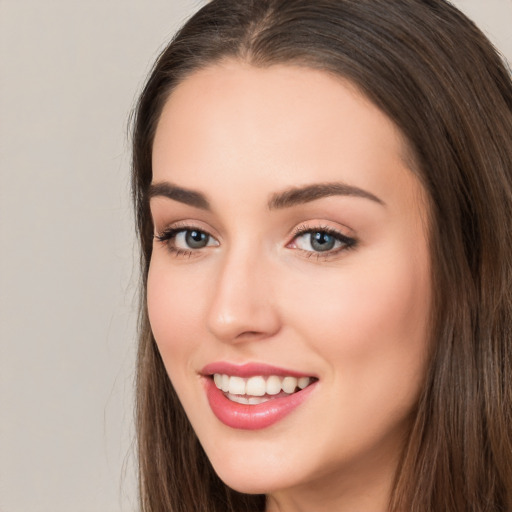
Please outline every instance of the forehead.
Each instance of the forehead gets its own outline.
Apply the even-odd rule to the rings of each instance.
[[[167,100],[157,127],[153,149],[154,181],[179,181],[183,186],[205,190],[214,187],[218,179],[224,179],[228,188],[255,186],[266,179],[277,189],[295,185],[343,180],[353,185],[376,190],[383,190],[396,184],[397,176],[405,172],[412,175],[408,168],[407,145],[400,131],[390,119],[367,99],[352,82],[319,70],[291,65],[276,65],[261,69],[233,59],[197,71],[180,83]]]
[[[337,120],[348,125],[372,123],[388,136],[394,137],[399,149],[405,150],[406,143],[400,132],[391,120],[371,103],[355,84],[340,76],[307,67],[288,64],[280,64],[267,67],[256,67],[239,60],[225,60],[195,71],[176,86],[165,104],[156,131],[176,129],[179,122],[179,134],[190,135],[183,131],[191,126],[198,137],[213,127],[221,138],[221,121],[235,121],[253,132],[262,128],[261,133],[269,138],[273,133],[268,123],[270,115],[276,132],[295,133],[303,127],[311,134],[314,130],[327,136],[326,130],[333,127],[327,123]],[[173,126],[172,118],[180,118]],[[196,131],[201,125],[205,130]]]

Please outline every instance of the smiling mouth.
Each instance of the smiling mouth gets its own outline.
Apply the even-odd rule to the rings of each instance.
[[[304,389],[317,380],[315,377],[303,377],[285,376],[283,377],[275,375],[265,376],[254,376],[247,378],[236,376],[231,376],[226,374],[214,373],[213,378],[216,387],[223,392],[228,400],[241,404],[256,405],[278,398],[289,396]]]

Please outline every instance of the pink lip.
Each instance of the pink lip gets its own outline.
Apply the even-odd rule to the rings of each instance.
[[[247,430],[257,430],[269,427],[289,414],[305,401],[315,389],[318,381],[314,382],[304,389],[290,395],[271,399],[266,402],[257,405],[239,404],[228,399],[222,390],[218,389],[210,376],[215,373],[244,377],[259,375],[265,376],[270,375],[302,377],[307,375],[267,365],[250,363],[245,365],[233,365],[229,363],[213,363],[203,368],[203,379],[209,404],[215,416],[223,423],[231,428]]]
[[[201,371],[202,374],[206,376],[212,375],[216,373],[220,374],[224,374],[246,378],[253,376],[268,376],[272,375],[281,376],[292,376],[297,378],[304,377],[311,377],[312,375],[299,372],[261,363],[248,363],[241,365],[237,365],[226,362],[215,362],[205,366]]]

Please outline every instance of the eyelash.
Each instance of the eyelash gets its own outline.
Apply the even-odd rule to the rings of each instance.
[[[357,239],[349,237],[330,227],[326,226],[310,227],[312,226],[301,225],[294,230],[292,240],[287,246],[293,243],[300,237],[309,234],[311,235],[321,233],[333,237],[336,241],[341,243],[341,246],[334,250],[323,251],[310,251],[296,247],[296,250],[307,254],[307,258],[315,257],[318,260],[325,260],[338,254],[343,251],[351,250],[357,246]],[[184,249],[176,247],[171,243],[179,233],[195,231],[204,234],[211,239],[215,239],[210,234],[203,230],[191,225],[181,225],[169,228],[158,234],[154,235],[154,238],[166,246],[169,251],[176,257],[189,258],[197,254],[200,249]]]
[[[159,234],[154,235],[154,238],[166,246],[169,251],[176,257],[191,258],[198,249],[188,249],[190,250],[175,247],[171,242],[175,239],[178,234],[189,231],[194,231],[206,234],[209,238],[214,238],[205,231],[194,226],[188,225],[178,225],[164,230],[164,231]]]
[[[310,227],[312,226],[301,225],[296,228],[293,235],[292,243],[299,237],[309,234],[311,235],[319,233],[325,234],[333,237],[337,241],[341,243],[341,246],[336,249],[323,252],[319,251],[308,251],[304,249],[296,248],[301,252],[306,253],[308,258],[314,257],[318,260],[325,260],[335,256],[344,251],[350,250],[355,248],[357,244],[357,240],[355,238],[347,236],[337,230],[327,226]]]

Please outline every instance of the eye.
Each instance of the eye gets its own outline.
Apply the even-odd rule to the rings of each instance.
[[[196,228],[179,227],[171,228],[167,229],[160,234],[155,235],[155,239],[167,245],[168,249],[178,255],[191,255],[193,251],[196,251],[207,247],[220,245],[218,241],[205,231]]]
[[[306,252],[319,254],[324,253],[327,255],[335,254],[340,251],[353,247],[356,243],[356,240],[330,228],[311,228],[299,227],[296,232],[292,243],[289,247],[299,249]]]
[[[177,248],[188,249],[199,249],[203,248],[213,244],[213,238],[205,232],[196,229],[188,230],[188,229],[177,232],[174,238],[174,244]]]

